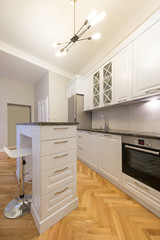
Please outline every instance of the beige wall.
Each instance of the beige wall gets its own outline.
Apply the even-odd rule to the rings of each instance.
[[[32,122],[34,119],[34,86],[31,84],[19,81],[7,79],[1,79],[0,77],[0,149],[3,149],[4,146],[7,146],[8,142],[7,117],[7,103],[18,104],[26,105],[30,105],[32,108]]]
[[[97,128],[104,127],[105,119],[111,129],[122,130],[128,130],[142,132],[153,132],[158,133],[160,134],[160,100],[156,100],[158,101],[144,102],[136,103],[123,106],[119,106],[108,108],[108,109],[95,112],[92,113],[92,126],[93,128]]]
[[[55,121],[53,122],[60,121],[65,121],[67,120],[66,111],[66,86],[67,82],[71,79],[69,79],[53,72],[49,72],[49,109],[50,121]]]
[[[34,100],[35,116],[35,121],[38,121],[38,101],[39,101],[46,97],[49,97],[49,74],[47,73],[46,75],[41,78],[43,79],[40,79],[36,84],[35,82],[34,89]]]

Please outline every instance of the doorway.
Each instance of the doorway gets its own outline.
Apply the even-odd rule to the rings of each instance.
[[[7,104],[8,116],[8,146],[13,148],[16,147],[16,124],[19,123],[27,123],[31,122],[31,106],[22,105],[12,104]]]

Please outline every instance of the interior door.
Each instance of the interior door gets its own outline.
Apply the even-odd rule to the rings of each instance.
[[[20,105],[8,104],[8,146],[11,147],[16,147],[16,124],[19,123],[26,123],[31,122],[31,106]]]

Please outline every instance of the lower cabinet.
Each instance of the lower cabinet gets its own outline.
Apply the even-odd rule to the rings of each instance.
[[[93,167],[97,169],[98,167],[97,149],[97,134],[92,132],[88,132],[86,133],[85,134],[85,146],[84,157],[84,161]]]
[[[98,139],[98,151],[99,167],[99,171],[105,175],[105,176],[110,178],[115,181],[119,183],[121,183],[122,164],[122,160],[121,156],[122,154],[121,145],[121,136],[108,134],[99,134]]]

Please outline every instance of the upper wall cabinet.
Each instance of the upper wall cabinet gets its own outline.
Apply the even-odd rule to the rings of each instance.
[[[113,90],[113,85],[112,68],[112,63],[111,61],[105,65],[102,69],[103,73],[102,83],[103,85],[102,89],[103,93],[103,106],[105,106],[111,104],[113,99],[113,93],[112,88]]]
[[[114,103],[119,103],[128,101],[132,99],[132,43],[131,43],[116,55],[113,59],[113,69],[114,87]]]
[[[160,21],[158,21],[137,38],[133,43],[133,98],[145,97],[148,96],[158,94],[160,93]]]
[[[75,94],[84,94],[84,82],[83,78],[79,75],[75,75],[67,84],[66,89],[66,98],[69,98]]]
[[[85,83],[85,87],[84,102],[84,109],[85,111],[90,110],[94,109],[93,108],[93,85],[92,76],[90,76],[84,81]]]

